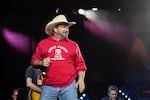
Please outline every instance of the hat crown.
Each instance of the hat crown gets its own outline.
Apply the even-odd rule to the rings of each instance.
[[[59,15],[55,17],[52,21],[52,23],[62,22],[66,22],[67,24],[68,21],[64,15]]]

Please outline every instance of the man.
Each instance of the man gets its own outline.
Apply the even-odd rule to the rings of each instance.
[[[32,55],[31,64],[35,66],[37,65],[41,65],[42,66],[47,67],[46,74],[43,80],[42,90],[41,91],[40,100],[56,100],[57,96],[60,100],[78,100],[77,90],[78,88],[80,93],[82,93],[85,89],[85,85],[84,81],[85,75],[86,70],[87,70],[85,62],[81,54],[78,44],[68,38],[69,32],[69,27],[77,23],[75,22],[68,22],[66,17],[64,16],[66,15],[58,15],[47,24],[45,28],[45,31],[48,36],[48,38],[41,40],[37,45],[35,53]]]
[[[109,85],[111,86],[108,86],[108,91],[107,96],[102,97],[100,100],[124,100],[122,98],[118,96],[118,90],[117,86],[113,85]]]
[[[26,88],[16,88],[14,89],[13,89],[12,93],[11,98],[7,99],[10,100],[27,100],[27,93]]]
[[[27,67],[25,74],[26,82],[27,91],[28,95],[28,100],[39,100],[41,90],[40,86],[42,85],[43,76],[42,72],[39,68],[35,68],[31,66]]]
[[[7,100],[17,100],[18,92],[19,90],[20,89],[16,88],[15,89],[14,88],[11,96],[12,97]]]

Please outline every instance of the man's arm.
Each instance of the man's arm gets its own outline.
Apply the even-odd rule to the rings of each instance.
[[[41,88],[36,85],[33,83],[32,82],[32,78],[28,77],[27,79],[26,77],[26,87],[29,87],[30,89],[40,93],[41,92]]]
[[[33,66],[39,66],[37,65],[48,67],[51,62],[50,57],[46,57],[48,58],[44,58],[43,60],[36,60],[33,62]]]
[[[85,71],[79,71],[78,74],[78,80],[76,84],[76,87],[79,87],[79,92],[82,93],[85,89],[85,85],[84,81],[85,77]]]
[[[43,61],[41,60],[35,60],[33,63],[34,66],[38,66],[38,65],[42,66],[43,65]]]
[[[83,80],[84,82],[85,75],[85,71],[79,71],[78,74],[78,78],[79,80]]]

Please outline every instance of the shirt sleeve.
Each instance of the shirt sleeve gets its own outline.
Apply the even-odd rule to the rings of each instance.
[[[76,45],[76,55],[75,62],[76,70],[77,72],[82,71],[86,71],[87,69],[85,62],[81,53],[80,49],[78,45]]]
[[[31,61],[31,65],[33,65],[34,61],[37,60],[42,60],[42,55],[41,57],[42,53],[42,50],[40,44],[40,42],[37,46],[35,51],[32,56]]]
[[[26,69],[25,76],[25,78],[29,78],[27,77],[33,78],[34,71],[29,67]]]

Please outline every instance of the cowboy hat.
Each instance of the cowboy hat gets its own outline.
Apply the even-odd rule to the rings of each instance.
[[[75,22],[68,22],[67,17],[66,19],[65,15],[59,15],[54,18],[46,25],[45,30],[46,34],[48,35],[52,35],[52,31],[55,26],[59,24],[64,23],[68,24],[69,27],[77,23]]]

